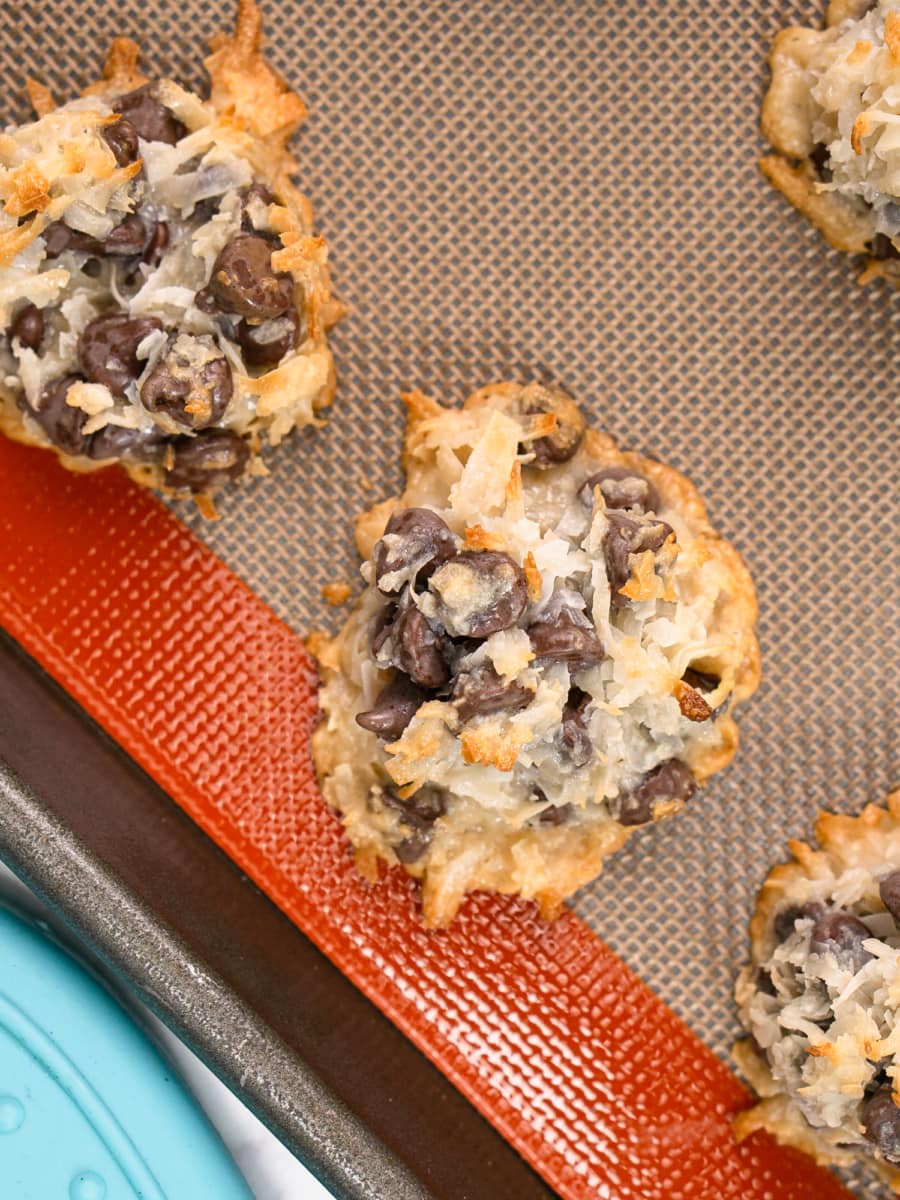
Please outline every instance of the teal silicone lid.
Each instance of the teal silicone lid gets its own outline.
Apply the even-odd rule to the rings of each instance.
[[[108,991],[39,928],[5,908],[0,908],[0,1195],[5,1200],[151,1200],[251,1200],[251,1194],[210,1124],[159,1052]]]

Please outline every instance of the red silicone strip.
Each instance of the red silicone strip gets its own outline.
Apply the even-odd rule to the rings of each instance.
[[[738,1148],[731,1138],[727,1117],[748,1102],[745,1090],[699,1039],[572,913],[550,926],[539,921],[530,905],[483,895],[469,899],[450,931],[427,935],[419,925],[414,885],[399,871],[372,888],[355,875],[338,823],[318,795],[307,745],[316,714],[316,673],[300,639],[161,504],[114,470],[81,478],[62,471],[51,455],[0,440],[0,619],[5,627],[234,859],[329,957],[425,1052],[566,1200],[825,1200],[848,1196],[831,1175],[758,1133]]]

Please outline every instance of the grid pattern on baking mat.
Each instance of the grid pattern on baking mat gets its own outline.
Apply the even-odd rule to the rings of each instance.
[[[730,993],[755,889],[790,835],[808,833],[818,805],[856,810],[897,781],[897,593],[891,547],[899,513],[893,461],[897,419],[892,353],[898,299],[881,287],[858,288],[851,262],[831,252],[761,179],[754,164],[765,49],[778,27],[820,17],[813,4],[706,5],[451,2],[414,5],[273,3],[266,5],[271,57],[309,100],[312,114],[301,144],[302,179],[331,243],[336,283],[353,312],[335,338],[342,384],[326,430],[294,440],[273,457],[271,478],[226,496],[215,526],[180,510],[195,532],[297,632],[340,619],[320,601],[324,583],[354,576],[350,517],[399,484],[400,390],[413,384],[453,400],[489,379],[538,375],[562,380],[619,441],[671,460],[699,482],[717,526],[741,547],[759,585],[765,683],[742,719],[744,751],[678,820],[640,833],[575,904],[577,911],[722,1058],[736,1030]],[[25,71],[40,75],[61,97],[88,78],[109,35],[127,32],[143,40],[149,61],[188,83],[199,82],[198,56],[208,34],[231,18],[227,4],[162,2],[152,14],[131,0],[121,5],[20,3],[0,29],[3,110],[24,114],[17,90]],[[273,816],[263,849],[280,854],[291,841]],[[85,63],[84,28],[95,30],[97,54]]]

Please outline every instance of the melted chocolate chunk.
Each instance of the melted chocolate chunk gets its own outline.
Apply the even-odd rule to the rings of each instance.
[[[448,664],[449,648],[445,638],[433,630],[424,616],[411,602],[405,600],[382,615],[373,632],[372,651],[385,666],[394,666],[407,675],[416,683],[427,688],[439,688],[448,682],[451,673]],[[386,655],[380,654],[385,649]]]
[[[866,1138],[872,1143],[884,1159],[893,1163],[900,1163],[900,1111],[892,1098],[892,1086],[887,1084],[880,1087],[866,1102],[862,1116],[862,1122]]]
[[[48,382],[41,393],[36,410],[31,408],[23,398],[19,406],[38,423],[52,443],[67,454],[80,455],[85,452],[86,440],[82,430],[88,416],[82,409],[67,405],[66,398],[69,388],[74,384],[82,382],[80,376],[68,375]]]
[[[830,909],[819,916],[813,928],[810,941],[810,952],[815,953],[830,953],[836,957],[840,965],[856,972],[874,956],[862,946],[863,941],[873,936],[865,924],[850,913],[837,909]]]
[[[147,141],[155,141],[173,144],[180,140],[187,131],[185,125],[175,117],[174,113],[154,97],[152,84],[148,83],[116,99],[112,105],[114,111],[124,115],[138,136]]]
[[[126,167],[141,157],[137,131],[131,121],[120,115],[118,120],[101,128],[100,135],[109,147],[113,154],[119,167]]]
[[[531,465],[543,469],[547,469],[570,460],[576,452],[584,435],[585,421],[576,402],[560,387],[533,383],[525,388],[520,398],[521,411],[526,415],[554,414],[558,424],[552,434],[534,439],[523,439],[521,445],[524,452],[535,455]]]
[[[579,491],[579,495],[583,502],[589,505],[593,503],[594,488],[599,488],[607,509],[630,510],[642,513],[649,511],[658,512],[660,505],[659,494],[651,482],[641,475],[625,467],[607,467],[589,476]]]
[[[572,687],[562,714],[561,725],[561,740],[567,756],[576,769],[585,766],[593,757],[593,748],[586,722],[587,709],[591,701],[591,696],[578,688]]]
[[[665,522],[639,522],[614,510],[607,514],[609,526],[604,542],[604,552],[611,593],[611,606],[615,608],[627,605],[630,599],[620,592],[631,578],[631,555],[649,551],[657,552],[673,531]]]
[[[355,719],[360,726],[384,739],[395,739],[400,737],[411,721],[419,707],[428,699],[428,692],[398,671],[392,680],[382,689],[370,710],[359,713]]]
[[[7,331],[7,335],[10,341],[18,340],[21,345],[33,351],[38,351],[43,340],[45,325],[44,311],[33,304],[27,302],[15,316]]]
[[[721,681],[719,677],[713,674],[702,672],[690,667],[684,671],[683,680],[690,687],[703,694],[709,694],[715,691]]]
[[[376,584],[383,595],[397,594],[410,579],[420,585],[437,566],[453,557],[456,552],[457,540],[441,517],[427,508],[399,509],[393,513],[385,529],[385,535],[376,546],[374,560]],[[398,573],[405,577],[401,580],[390,581],[385,578]]]
[[[142,261],[151,266],[157,264],[169,243],[170,238],[168,225],[164,222],[157,220],[142,256]]]
[[[882,878],[879,884],[879,891],[882,902],[895,919],[900,922],[900,870],[895,870]]]
[[[276,203],[276,197],[269,187],[259,182],[255,182],[247,187],[242,198],[242,210],[241,227],[243,232],[250,233],[259,233],[253,224],[249,209],[251,202],[258,201],[267,206]],[[266,236],[265,232],[260,236]]]
[[[584,614],[568,607],[562,607],[550,615],[546,615],[528,627],[527,631],[535,654],[539,660],[564,662],[576,669],[583,668],[602,660],[605,654],[603,645],[593,625]]]
[[[141,217],[135,212],[125,217],[102,241],[71,228],[62,221],[52,222],[42,233],[48,259],[57,257],[66,250],[79,251],[96,257],[111,256],[126,257],[141,254],[147,242],[147,230]]]
[[[557,827],[567,824],[574,815],[574,807],[570,802],[562,805],[551,805],[541,811],[537,818],[538,826]]]
[[[809,157],[819,179],[823,182],[830,182],[833,176],[833,172],[830,166],[830,152],[827,145],[819,143],[813,149]]]
[[[160,460],[166,440],[165,434],[159,429],[133,429],[109,424],[90,436],[86,450],[87,456],[95,460],[114,459],[132,463],[152,463]]]
[[[273,366],[298,345],[300,333],[300,317],[295,308],[291,307],[282,315],[254,325],[244,318],[235,327],[234,339],[240,345],[245,362],[251,367]]]
[[[490,665],[484,664],[458,676],[451,695],[451,701],[456,704],[460,720],[464,723],[477,715],[487,715],[502,711],[515,712],[525,708],[533,698],[534,692],[516,681],[505,682]]]
[[[170,444],[173,456],[172,465],[167,468],[165,482],[169,487],[199,492],[215,489],[237,479],[243,474],[250,456],[249,445],[238,435],[230,431],[212,429],[193,437],[186,436],[173,439]]]
[[[426,786],[419,789],[408,798],[402,799],[392,792],[384,792],[382,797],[385,804],[399,811],[401,815],[402,823],[412,830],[411,834],[393,848],[400,862],[406,864],[417,861],[425,852],[433,836],[434,824],[446,811],[446,798],[439,789]]]
[[[162,329],[162,322],[152,317],[130,317],[126,312],[104,314],[94,319],[85,327],[79,342],[80,367],[89,381],[105,385],[117,397],[125,397],[128,388],[142,373],[146,362],[137,357],[138,346],[150,333]]]
[[[214,264],[208,289],[219,309],[224,312],[232,312],[257,321],[263,321],[280,316],[292,306],[294,290],[293,279],[289,273],[274,271],[271,265],[273,244],[260,235],[241,233],[224,246]]]
[[[205,335],[193,336],[182,334],[171,336],[167,350],[159,359],[141,387],[140,401],[149,412],[164,412],[179,423],[198,430],[217,424],[223,416],[233,395],[233,381],[229,365],[213,339]]]
[[[509,556],[501,552],[484,550],[467,550],[461,552],[438,568],[429,581],[429,587],[437,599],[438,617],[450,635],[456,637],[485,638],[514,624],[525,610],[528,600],[526,580],[523,571]]]
[[[889,237],[880,232],[875,234],[868,244],[869,254],[875,259],[881,261],[891,260],[900,258],[900,251]]]
[[[637,786],[630,792],[618,798],[616,819],[623,825],[630,826],[646,823],[652,819],[654,807],[661,802],[688,801],[696,789],[696,783],[688,766],[678,759],[670,759],[658,765],[646,774]]]
[[[776,914],[773,923],[773,930],[779,942],[783,942],[794,933],[797,920],[809,918],[815,919],[825,912],[824,904],[812,902],[802,905],[792,905],[785,908]]]

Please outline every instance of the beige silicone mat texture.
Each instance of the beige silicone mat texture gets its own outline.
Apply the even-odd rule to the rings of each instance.
[[[821,20],[818,5],[781,3],[540,3],[285,3],[269,0],[266,13],[271,57],[311,104],[311,118],[301,140],[302,180],[330,242],[337,289],[353,310],[335,339],[341,387],[327,427],[281,448],[268,480],[225,497],[217,525],[185,514],[199,534],[299,632],[340,620],[320,598],[325,582],[355,578],[350,517],[399,485],[400,391],[416,384],[450,401],[497,377],[551,377],[564,382],[619,441],[675,463],[700,484],[716,523],[742,550],[759,586],[765,682],[743,718],[740,758],[679,817],[640,834],[577,899],[577,910],[722,1057],[737,1031],[731,996],[755,891],[790,836],[808,835],[818,805],[855,811],[900,781],[897,425],[898,293],[856,286],[854,264],[832,252],[764,181],[755,166],[766,47],[781,25]],[[19,90],[26,70],[40,75],[61,96],[88,81],[111,34],[135,35],[159,70],[196,85],[207,35],[232,19],[230,2],[7,3],[0,27],[0,89],[4,112],[25,114]]]

